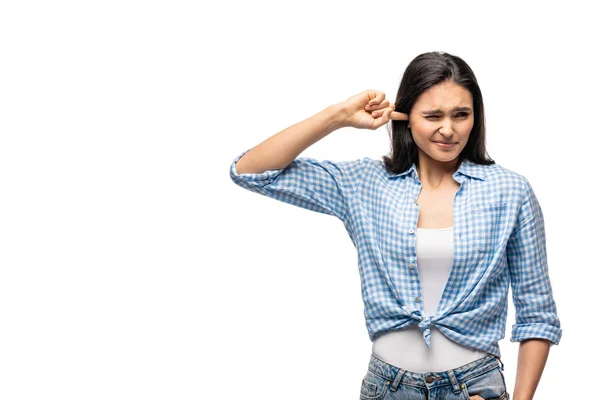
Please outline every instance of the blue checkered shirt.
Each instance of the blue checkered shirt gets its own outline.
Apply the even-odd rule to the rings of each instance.
[[[416,249],[416,232],[419,208],[416,202],[421,186],[415,164],[401,174],[387,172],[382,161],[365,158],[349,161],[321,161],[308,157],[298,157],[286,167],[258,173],[237,174],[235,163],[248,149],[235,157],[230,167],[230,176],[234,183],[246,189],[301,208],[334,216],[342,221],[357,252],[366,327],[371,341],[384,332],[399,330],[416,323],[423,333],[426,345],[430,347],[430,328],[433,324],[448,338],[462,345],[500,356],[498,341],[505,337],[509,283],[511,288],[516,318],[509,341],[516,342],[529,338],[542,338],[550,340],[552,345],[559,343],[562,333],[549,277],[543,214],[532,187],[526,178],[497,164],[483,166],[464,159],[452,178],[460,184],[453,203],[454,245],[454,262],[435,315],[424,315]]]

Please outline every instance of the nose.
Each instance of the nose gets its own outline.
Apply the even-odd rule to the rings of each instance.
[[[439,132],[445,136],[448,137],[452,135],[452,120],[450,119],[443,119],[441,127],[439,128]]]

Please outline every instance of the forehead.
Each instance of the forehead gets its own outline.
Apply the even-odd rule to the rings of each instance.
[[[453,82],[447,81],[436,85],[423,92],[418,98],[413,107],[417,110],[422,111],[437,109],[444,111],[450,111],[456,107],[472,107],[473,105],[471,93],[465,88]]]

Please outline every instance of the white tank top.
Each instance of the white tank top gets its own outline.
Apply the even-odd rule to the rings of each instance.
[[[435,325],[431,325],[431,347],[427,347],[423,339],[423,334],[416,323],[400,330],[385,333],[375,338],[372,348],[373,354],[390,364],[414,372],[435,372],[446,371],[473,361],[486,355],[485,352],[463,346],[449,339],[438,330]],[[453,233],[453,227],[437,229],[417,228],[416,250],[418,273],[422,291],[423,310],[426,316],[434,316],[454,260]]]

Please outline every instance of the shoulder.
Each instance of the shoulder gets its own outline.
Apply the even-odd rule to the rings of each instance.
[[[406,174],[407,171],[398,174],[388,171],[382,159],[373,159],[367,156],[363,158],[365,165],[365,175],[369,175],[371,179],[396,180],[403,178]]]
[[[367,173],[371,174],[374,172],[378,172],[382,173],[385,172],[385,167],[382,160],[377,159],[373,159],[367,156],[366,156],[361,159],[364,167],[364,172]]]
[[[362,160],[367,168],[376,169],[384,169],[384,165],[382,160],[378,159],[373,159],[367,156],[366,156],[362,158]]]
[[[506,182],[507,181],[514,185],[522,185],[526,181],[525,177],[521,174],[497,163],[489,165],[481,165],[480,167],[484,169],[486,173],[486,178],[494,182],[502,181]]]
[[[492,189],[504,194],[507,199],[517,200],[517,203],[522,203],[525,198],[529,196],[532,190],[531,185],[527,178],[524,175],[499,164],[495,163],[490,165],[479,165],[486,172],[486,185],[488,189]]]

